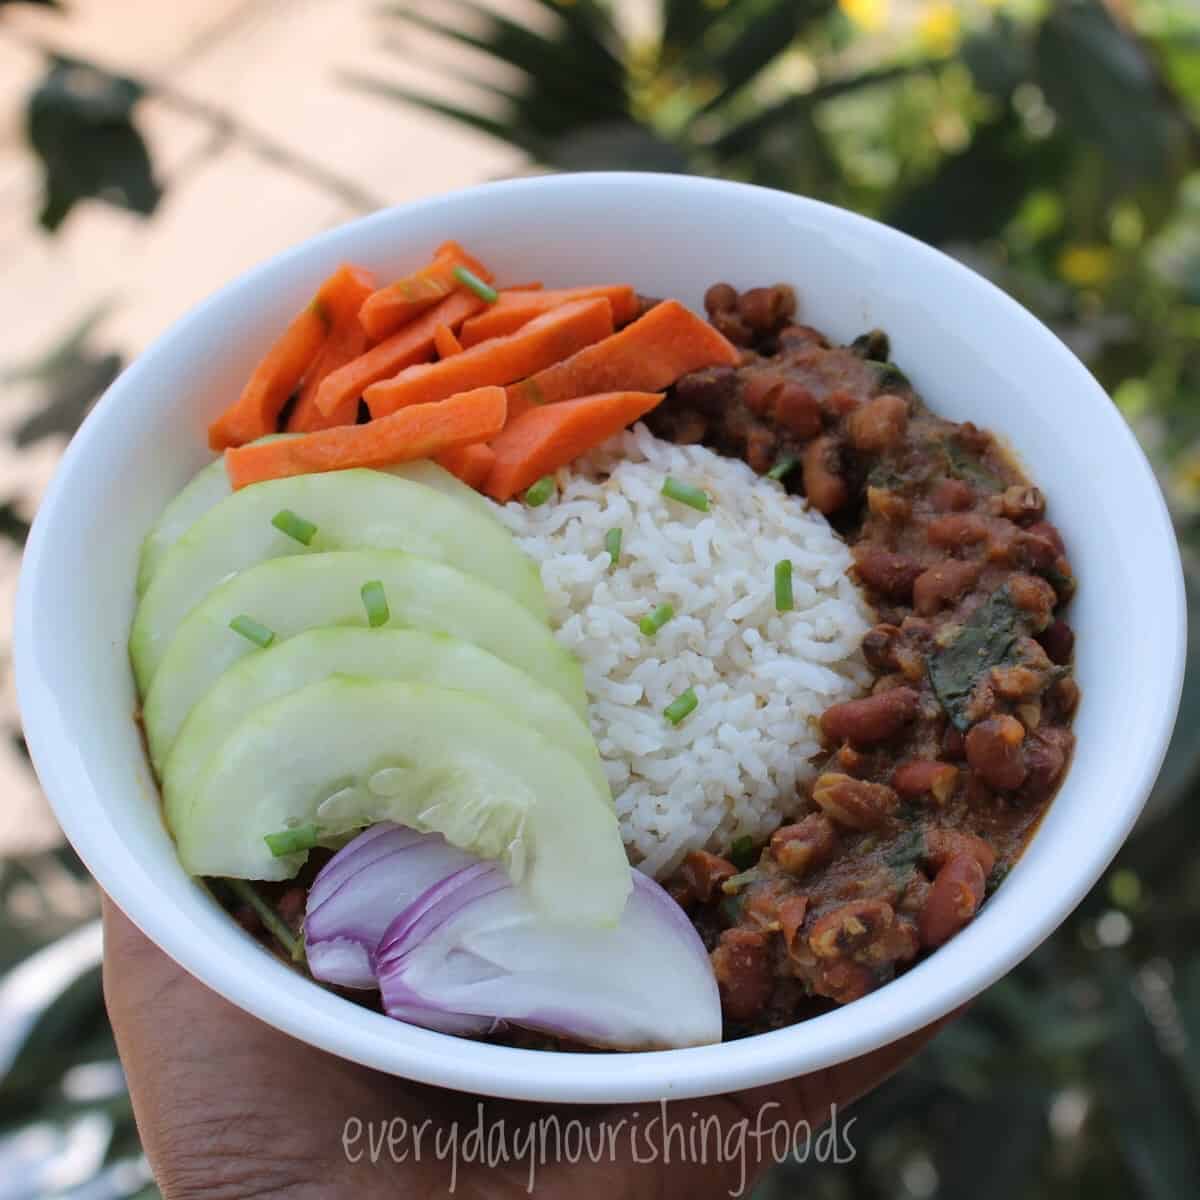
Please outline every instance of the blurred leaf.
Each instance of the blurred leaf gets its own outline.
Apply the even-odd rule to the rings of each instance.
[[[1161,103],[1153,72],[1137,45],[1121,33],[1102,4],[1071,2],[1057,4],[1041,27],[1035,48],[1038,81],[1052,107],[1074,135],[1097,145],[1126,175],[1152,180],[1168,170],[1176,130],[1174,120]]]
[[[133,110],[142,92],[136,83],[75,60],[58,59],[30,97],[27,108],[27,131],[29,142],[42,161],[44,172],[44,201],[39,220],[47,230],[56,230],[79,200],[95,198],[145,216],[154,212],[162,192],[155,180],[147,148],[133,121]]]
[[[1033,61],[1028,44],[1012,26],[1011,22],[1005,21],[996,30],[969,36],[965,41],[960,52],[979,90],[999,100],[1007,101],[1019,84],[1028,80],[1033,72]]]
[[[23,545],[26,540],[31,527],[9,502],[0,505],[0,536],[18,544]]]
[[[546,160],[559,169],[567,171],[623,170],[682,173],[688,171],[688,161],[679,148],[636,123],[628,122],[585,126],[549,146]]]

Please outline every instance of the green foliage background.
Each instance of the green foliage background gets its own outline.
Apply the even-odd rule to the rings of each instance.
[[[345,83],[398,105],[420,104],[521,148],[533,169],[627,168],[693,172],[742,179],[818,197],[887,221],[954,254],[993,279],[1052,326],[1097,374],[1154,458],[1193,573],[1200,550],[1200,12],[1194,0],[736,0],[658,0],[656,32],[630,38],[603,0],[535,0],[540,19],[519,25],[472,0],[447,0],[418,12],[396,5],[380,11],[380,40],[405,55],[414,29],[469,45],[493,68],[479,74],[476,104],[453,106],[405,91],[386,78],[347,76]],[[1008,1199],[1086,1195],[1102,1200],[1193,1198],[1200,1184],[1200,666],[1191,671],[1171,756],[1146,815],[1111,871],[1061,931],[1007,979],[990,990],[909,1069],[861,1105],[855,1139],[861,1154],[850,1167],[783,1166],[761,1186],[761,1197]],[[15,1162],[45,1163],[91,1125],[105,1131],[87,1171],[68,1186],[0,1195],[151,1196],[86,952],[78,979],[45,997],[10,1066],[0,1043],[0,1181]],[[98,200],[151,214],[160,193],[137,126],[138,83],[102,75],[84,63],[54,61],[28,108],[28,133],[47,175],[42,224],[53,230],[77,203]],[[87,907],[87,884],[69,852],[0,864],[0,971],[63,935]],[[46,360],[18,368],[45,389],[41,414],[15,435],[23,445],[75,425],[120,361],[90,345],[88,323]],[[0,509],[0,535],[19,541],[27,530],[16,515]],[[1200,605],[1192,588],[1193,630],[1200,630]],[[7,1012],[0,977],[0,1032]]]

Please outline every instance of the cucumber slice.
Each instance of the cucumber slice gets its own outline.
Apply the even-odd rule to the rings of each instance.
[[[139,564],[137,591],[139,597],[145,592],[169,551],[194,523],[232,493],[223,459],[219,458],[201,470],[166,507],[144,541]],[[493,506],[486,498],[431,461],[420,460],[386,469],[382,472],[430,487],[495,521]],[[269,435],[261,440],[265,442],[298,435]]]
[[[280,880],[296,875],[307,853],[274,858],[263,836],[295,825],[315,823],[332,831],[388,818],[420,830],[441,832],[450,843],[489,859],[499,859],[540,909],[558,920],[593,924],[612,923],[620,916],[632,882],[614,811],[598,797],[579,761],[541,734],[511,718],[496,705],[463,692],[410,683],[337,677],[307,686],[254,712],[220,749],[177,835],[181,861],[191,874]]]
[[[592,735],[586,724],[554,691],[486,651],[447,635],[414,630],[327,628],[302,633],[261,654],[251,655],[227,671],[192,710],[162,769],[165,816],[172,831],[184,822],[194,792],[223,744],[255,710],[283,696],[337,674],[422,683],[471,693],[493,702],[576,757],[599,794],[611,804],[611,794]]]
[[[486,581],[512,596],[542,621],[547,615],[538,566],[521,552],[511,534],[494,521],[433,490],[407,480],[375,471],[350,470],[267,481],[229,496],[193,524],[168,553],[137,609],[129,647],[139,687],[144,694],[177,628],[189,611],[228,577],[269,558],[357,548],[399,549],[449,564]],[[317,526],[308,546],[275,528],[271,519],[285,509]]]
[[[224,672],[245,655],[262,653],[255,644],[230,629],[230,622],[244,614],[268,628],[279,642],[306,630],[327,626],[366,626],[367,617],[360,589],[369,580],[383,583],[392,625],[445,633],[482,647],[556,691],[581,717],[586,718],[586,697],[579,663],[530,612],[487,583],[443,564],[394,550],[333,552],[271,559],[233,577],[192,610],[171,642],[144,702],[143,719],[153,761],[162,763],[189,712]]]

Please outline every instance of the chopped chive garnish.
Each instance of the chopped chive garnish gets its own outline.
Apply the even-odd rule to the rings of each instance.
[[[377,580],[367,582],[362,586],[361,595],[367,614],[369,626],[375,628],[386,625],[390,619],[390,611],[382,582]]]
[[[230,629],[262,648],[267,648],[274,642],[275,634],[271,630],[247,615],[239,615],[230,621]]]
[[[312,849],[318,842],[321,832],[317,825],[310,824],[264,836],[264,840],[274,857],[281,857],[295,853]]]
[[[797,465],[798,459],[790,455],[784,455],[777,461],[767,473],[768,477],[779,482]]]
[[[698,707],[698,699],[693,688],[689,688],[669,704],[664,710],[664,715],[673,725],[677,725]]]
[[[642,633],[648,637],[652,637],[675,615],[673,607],[669,604],[665,603],[659,605],[649,614],[640,620],[639,627]]]
[[[283,509],[272,518],[272,525],[283,533],[306,546],[310,545],[317,531],[317,526],[287,509]]]
[[[793,585],[793,566],[791,560],[785,559],[780,561],[775,565],[774,580],[775,604],[777,611],[784,612],[790,611],[794,608]]]
[[[249,881],[233,878],[226,878],[221,881],[239,900],[253,909],[266,929],[276,938],[292,960],[296,962],[302,961],[304,956],[304,942],[293,933],[279,915],[259,894]]]
[[[661,490],[663,495],[703,512],[709,511],[709,496],[701,489],[681,482],[669,476],[664,482]]]
[[[463,265],[454,266],[453,274],[458,281],[488,303],[493,304],[499,300],[499,293]]]
[[[524,497],[525,503],[531,507],[537,507],[549,500],[555,489],[555,481],[553,475],[546,475],[539,479],[526,490]]]
[[[744,835],[734,840],[731,846],[729,860],[741,871],[745,871],[754,865],[756,856],[753,838],[748,835]]]
[[[605,548],[611,558],[610,569],[617,565],[621,555],[623,532],[621,528],[617,527],[607,531],[605,538]]]

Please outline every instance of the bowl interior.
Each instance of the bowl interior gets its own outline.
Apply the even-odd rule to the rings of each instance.
[[[528,1099],[600,1102],[717,1093],[816,1069],[883,1044],[942,1015],[1001,975],[1047,935],[1094,882],[1131,826],[1153,782],[1172,726],[1182,671],[1183,611],[1180,566],[1170,523],[1152,474],[1119,415],[1085,370],[1047,330],[991,286],[949,259],[880,226],[812,202],[757,189],[679,177],[608,175],[535,179],[495,185],[376,215],[308,242],[238,280],[171,329],[115,383],[71,445],[28,543],[18,608],[18,682],[26,733],[41,778],[65,830],[99,881],[142,928],[185,967],[238,1004],[304,1040],[380,1069],[452,1087]],[[888,987],[847,1008],[779,1032],[716,1047],[622,1056],[548,1054],[477,1045],[411,1028],[352,1006],[277,964],[235,926],[181,870],[159,816],[157,796],[133,719],[136,702],[126,652],[139,544],[163,505],[204,461],[206,423],[235,394],[264,346],[340,260],[363,262],[385,277],[413,267],[447,236],[460,239],[491,264],[501,280],[540,279],[551,285],[619,281],[699,307],[706,286],[721,278],[739,286],[787,280],[800,291],[802,318],[842,341],[877,326],[891,334],[894,356],[932,406],[950,418],[975,421],[1004,434],[1048,497],[1050,517],[1062,528],[1081,584],[1071,615],[1078,632],[1078,675],[1083,691],[1076,760],[1030,849],[978,919],[951,943]]]

